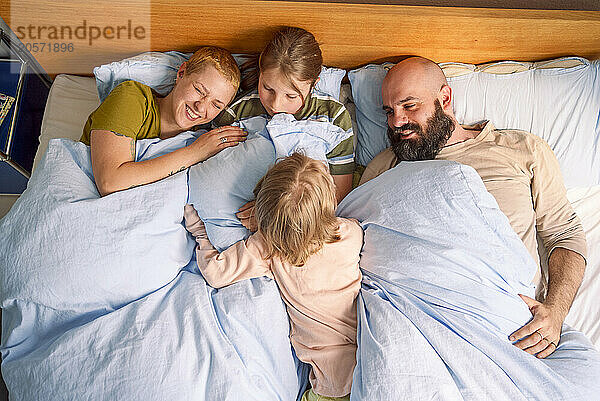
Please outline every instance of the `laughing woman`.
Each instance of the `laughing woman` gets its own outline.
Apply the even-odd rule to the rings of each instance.
[[[133,81],[127,81],[118,85],[89,117],[86,123],[80,140],[91,147],[91,154],[93,173],[99,193],[104,196],[114,192],[157,181],[206,159],[226,148],[245,140],[246,134],[238,127],[226,126],[218,128],[201,135],[190,145],[150,160],[135,162],[136,140],[151,138],[167,139],[201,124],[211,122],[232,100],[240,84],[240,72],[231,54],[223,49],[215,47],[202,47],[179,68],[174,89],[165,97],[159,97],[149,86]]]

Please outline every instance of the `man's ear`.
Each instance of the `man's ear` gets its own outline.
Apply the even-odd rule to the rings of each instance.
[[[452,111],[452,90],[450,86],[446,84],[444,84],[440,90],[439,97],[440,102],[441,106],[445,111],[449,110]]]

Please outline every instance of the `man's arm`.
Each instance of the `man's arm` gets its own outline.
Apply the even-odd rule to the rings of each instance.
[[[544,304],[554,310],[562,317],[561,322],[566,318],[574,299],[583,279],[586,263],[584,258],[579,254],[573,251],[563,248],[556,248],[552,253],[549,259],[548,269],[549,275],[548,292]]]
[[[536,228],[549,255],[548,264],[548,290],[543,303],[524,297],[525,301],[533,314],[533,318],[527,325],[513,333],[512,338],[521,339],[516,346],[543,359],[555,351],[560,339],[562,324],[568,313],[583,278],[585,267],[585,256],[587,248],[584,232],[579,220],[567,198],[558,161],[549,146],[543,140],[539,139],[535,142],[532,165],[533,178],[531,184],[532,198],[536,216]]]

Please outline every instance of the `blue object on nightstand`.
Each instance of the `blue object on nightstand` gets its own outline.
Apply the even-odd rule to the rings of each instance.
[[[28,179],[31,172],[36,151],[39,144],[38,140],[46,101],[50,86],[48,78],[31,55],[17,38],[4,27],[0,27],[0,46],[8,51],[8,57],[0,60],[0,194],[21,194],[26,188]]]
[[[0,95],[2,103],[0,110],[0,158],[4,161],[0,167],[0,193],[21,193],[26,187],[28,176],[26,176],[27,171],[21,171],[21,166],[16,167],[12,162],[11,152],[14,138],[15,127],[18,115],[21,91],[24,78],[24,64],[19,60],[0,60]]]

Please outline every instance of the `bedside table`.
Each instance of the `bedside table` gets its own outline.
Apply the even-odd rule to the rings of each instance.
[[[25,188],[32,169],[34,157],[39,143],[38,139],[46,101],[51,81],[24,46],[8,28],[5,24],[0,24],[0,179],[0,195],[13,194],[21,194]]]

